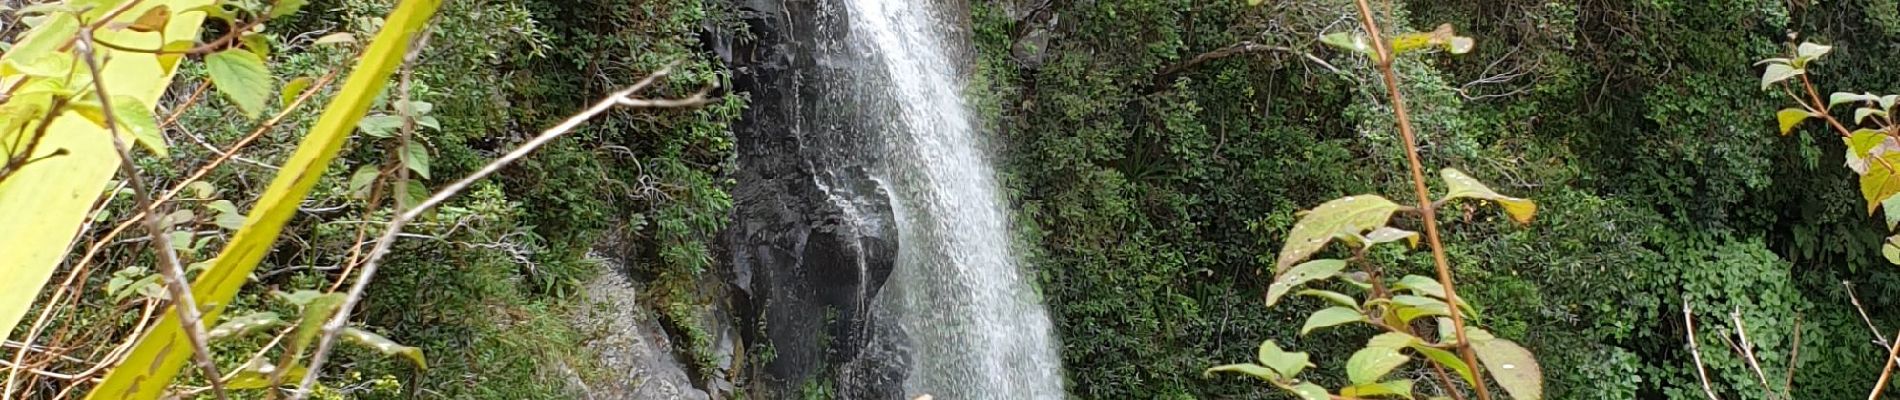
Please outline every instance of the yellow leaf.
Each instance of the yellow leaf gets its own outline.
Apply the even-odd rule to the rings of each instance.
[[[1867,211],[1870,215],[1879,207],[1882,202],[1900,191],[1900,173],[1896,173],[1895,169],[1900,167],[1900,153],[1887,153],[1871,159],[1868,164],[1866,173],[1861,176],[1860,181],[1861,191],[1867,203]]]
[[[1449,191],[1443,200],[1459,198],[1474,198],[1495,201],[1509,214],[1514,221],[1522,224],[1530,222],[1534,216],[1536,209],[1535,203],[1529,200],[1501,195],[1482,183],[1455,169],[1448,168],[1441,171],[1441,177],[1449,187]]]
[[[1786,108],[1777,112],[1776,115],[1779,125],[1780,134],[1785,135],[1789,134],[1795,126],[1812,116],[1812,114],[1802,109],[1796,108]]]
[[[205,323],[213,323],[230,302],[277,238],[303,198],[307,196],[341,148],[356,124],[368,110],[373,99],[387,84],[415,35],[421,31],[441,4],[441,0],[404,0],[388,17],[383,29],[367,49],[339,93],[331,102],[255,204],[243,225],[215,260],[214,264],[193,282],[192,291],[204,310]],[[88,395],[88,399],[155,399],[168,386],[191,355],[181,323],[174,312],[167,311],[164,318],[141,339],[129,355]]]
[[[55,117],[32,157],[37,158],[63,151],[63,155],[40,159],[0,181],[0,228],[0,269],[0,336],[13,330],[67,251],[92,205],[118,170],[120,161],[105,128],[74,112]],[[136,99],[141,104],[154,104],[170,82],[178,57],[98,49],[106,61],[101,72],[114,95]],[[0,64],[17,65],[15,58],[34,54],[76,60],[70,47],[59,47],[77,30],[70,18],[60,18],[29,33],[14,50],[0,57]],[[95,34],[102,40],[137,48],[157,48],[161,43],[160,33],[102,30]],[[167,37],[197,37],[202,13],[173,14],[163,30]],[[148,9],[165,6],[172,10],[186,9],[182,0],[152,0],[133,6],[125,12],[127,17],[144,15]],[[0,81],[22,79],[24,73],[15,67],[0,68]],[[0,142],[14,142],[19,131],[0,132]]]

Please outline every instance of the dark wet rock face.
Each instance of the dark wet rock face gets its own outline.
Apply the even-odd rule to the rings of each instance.
[[[746,367],[753,378],[747,392],[767,398],[795,398],[806,386],[826,386],[845,398],[894,398],[903,378],[902,356],[894,344],[873,345],[870,337],[898,337],[889,333],[870,334],[879,324],[871,320],[869,306],[896,264],[897,244],[889,190],[870,173],[879,162],[875,127],[863,121],[890,109],[884,102],[854,95],[864,55],[845,51],[850,15],[834,1],[736,0],[740,15],[750,32],[720,49],[734,73],[734,90],[748,95],[751,104],[736,130],[738,170],[733,220],[726,237],[732,283],[745,298],[739,313],[748,325],[743,334],[763,363]],[[893,392],[877,393],[878,384]]]

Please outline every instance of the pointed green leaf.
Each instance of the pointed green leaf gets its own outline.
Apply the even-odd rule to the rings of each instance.
[[[1276,277],[1275,282],[1269,285],[1267,299],[1267,306],[1271,307],[1290,290],[1311,281],[1329,278],[1335,275],[1346,266],[1345,261],[1334,259],[1321,259],[1307,262],[1288,270]]]
[[[1419,241],[1419,233],[1412,231],[1389,227],[1380,227],[1364,235],[1367,242],[1374,244],[1390,242],[1400,240],[1406,240],[1409,247],[1416,248]]]
[[[1761,79],[1761,87],[1764,91],[1774,84],[1788,79],[1803,73],[1803,71],[1790,65],[1774,63],[1770,63],[1766,68]]]
[[[1368,384],[1354,385],[1341,389],[1340,396],[1347,398],[1363,398],[1379,396],[1390,397],[1412,398],[1414,381],[1410,379],[1397,380]]]
[[[1416,275],[1407,275],[1398,282],[1392,287],[1396,290],[1408,290],[1421,295],[1428,295],[1442,299],[1446,297],[1443,286],[1436,280],[1422,276]]]
[[[1884,211],[1886,223],[1890,231],[1895,229],[1897,225],[1900,225],[1900,197],[1890,197],[1883,201],[1881,206]]]
[[[1822,45],[1806,42],[1802,42],[1797,48],[1796,56],[1794,63],[1796,67],[1804,67],[1809,62],[1816,59],[1832,50],[1831,46]]]
[[[1541,369],[1531,352],[1509,340],[1497,338],[1482,329],[1471,327],[1467,327],[1467,336],[1476,355],[1500,386],[1516,400],[1540,400],[1542,395],[1542,386]]]
[[[1205,376],[1211,376],[1217,372],[1231,372],[1244,374],[1268,381],[1275,381],[1281,379],[1274,370],[1255,364],[1228,364],[1210,368],[1204,371]]]
[[[1368,347],[1359,350],[1352,355],[1347,362],[1346,369],[1350,381],[1355,384],[1365,384],[1375,382],[1386,375],[1392,370],[1408,361],[1410,357],[1400,354],[1397,349],[1388,347]]]
[[[1884,116],[1888,114],[1884,111],[1870,107],[1860,108],[1855,110],[1854,120],[1856,124],[1860,124],[1864,123],[1866,118],[1870,116],[1879,115]]]
[[[1844,92],[1837,92],[1829,95],[1829,108],[1845,103],[1856,102],[1871,102],[1879,100],[1877,96],[1870,94],[1859,94]]]
[[[1415,344],[1409,347],[1434,363],[1450,368],[1469,384],[1476,385],[1477,381],[1472,369],[1458,356],[1451,352],[1421,344]]]
[[[1366,321],[1366,317],[1357,310],[1352,308],[1336,306],[1320,310],[1310,315],[1301,329],[1302,337],[1315,329],[1335,326],[1348,323]]]
[[[1289,352],[1282,349],[1272,340],[1265,340],[1259,347],[1257,356],[1260,364],[1273,370],[1283,377],[1296,378],[1304,369],[1314,366],[1310,361],[1309,353],[1303,352]]]
[[[1882,110],[1892,110],[1897,101],[1900,101],[1900,95],[1885,95],[1880,97],[1877,102]]]
[[[350,341],[378,351],[387,356],[401,356],[409,360],[419,369],[427,369],[427,363],[420,349],[416,347],[400,345],[380,335],[359,328],[349,327],[342,332],[343,337]]]
[[[402,120],[400,117],[391,115],[376,115],[366,117],[359,121],[357,125],[357,129],[372,137],[383,138],[392,137],[402,127]]]
[[[1363,35],[1346,32],[1335,32],[1321,37],[1320,41],[1330,46],[1370,57],[1374,55],[1369,40]]]
[[[255,118],[263,111],[270,92],[272,79],[268,68],[256,54],[247,51],[227,50],[213,53],[205,57],[206,68],[213,84],[222,94],[248,118]]]
[[[276,4],[270,8],[269,17],[273,19],[281,17],[295,14],[306,4],[307,0],[277,0]]]
[[[404,165],[426,180],[430,177],[430,157],[427,148],[420,143],[412,141],[408,145],[403,155],[403,161]]]
[[[1298,291],[1296,294],[1317,297],[1337,305],[1351,308],[1356,310],[1360,308],[1355,298],[1341,293],[1326,290],[1310,289]]]
[[[1343,232],[1358,233],[1384,226],[1394,212],[1399,209],[1399,205],[1376,195],[1359,195],[1341,198],[1324,203],[1305,214],[1289,233],[1276,262],[1276,270],[1282,270],[1309,257],[1318,251],[1337,234]]]
[[[1800,108],[1786,108],[1777,112],[1776,115],[1780,129],[1780,134],[1785,135],[1789,134],[1793,128],[1806,119],[1812,116],[1812,114]]]
[[[295,78],[289,81],[280,89],[279,98],[281,106],[287,107],[292,103],[307,89],[314,83],[313,79],[307,76]]]
[[[232,318],[221,323],[208,332],[208,338],[215,340],[240,336],[260,330],[280,325],[282,321],[278,314],[270,312],[260,312]]]
[[[1398,349],[1421,343],[1419,339],[1407,333],[1395,332],[1385,332],[1368,339],[1366,347],[1382,347]]]
[[[1401,321],[1408,323],[1419,317],[1430,316],[1449,316],[1449,309],[1447,304],[1439,300],[1420,296],[1400,295],[1393,297],[1394,311]]]
[[[1891,239],[1886,243],[1884,243],[1881,249],[1883,257],[1892,264],[1900,264],[1900,245],[1896,245]]]
[[[364,198],[368,197],[368,190],[370,186],[381,173],[374,165],[365,165],[358,168],[352,175],[349,181],[348,186],[349,190],[354,198]]]
[[[1535,215],[1536,205],[1530,200],[1501,195],[1482,183],[1458,170],[1448,168],[1441,170],[1441,178],[1447,183],[1449,190],[1443,200],[1462,198],[1471,198],[1488,200],[1496,202],[1502,207],[1511,218],[1519,223],[1529,223]]]

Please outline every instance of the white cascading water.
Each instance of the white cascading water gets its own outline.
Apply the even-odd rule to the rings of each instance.
[[[876,52],[862,59],[880,61],[898,121],[885,124],[890,163],[883,179],[892,187],[899,238],[898,263],[876,305],[898,321],[909,341],[911,366],[903,389],[912,396],[930,394],[939,399],[1059,399],[1064,396],[1058,352],[1051,321],[1012,251],[1009,221],[996,180],[961,96],[963,83],[946,52],[950,41],[939,35],[960,30],[932,15],[929,2],[910,0],[846,0],[851,17],[850,38],[854,47]]]

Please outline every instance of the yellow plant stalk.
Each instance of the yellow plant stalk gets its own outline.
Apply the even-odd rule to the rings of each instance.
[[[367,49],[337,96],[331,100],[309,134],[305,136],[250,212],[242,227],[219,255],[213,265],[193,282],[193,293],[201,303],[206,324],[211,324],[244,284],[258,263],[268,252],[288,220],[321,177],[374,99],[387,85],[390,76],[401,62],[411,41],[424,27],[441,4],[441,0],[404,0],[388,17],[382,30]],[[184,330],[175,313],[167,312],[158,325],[140,340],[129,356],[88,395],[87,399],[155,399],[167,388],[191,353]]]

